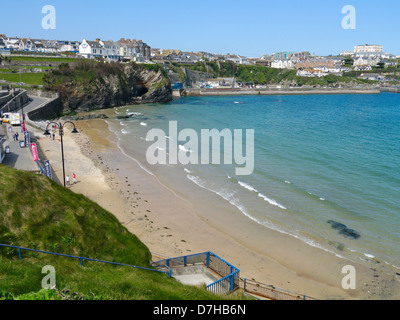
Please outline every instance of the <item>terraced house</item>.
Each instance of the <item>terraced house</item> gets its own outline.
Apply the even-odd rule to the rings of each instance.
[[[111,40],[107,41],[103,41],[97,38],[96,41],[91,41],[84,39],[83,40],[79,47],[79,55],[91,59],[99,58],[103,59],[107,61],[125,61],[144,62],[151,59],[151,48],[147,44],[140,40],[139,41],[121,38],[119,41],[115,42]]]

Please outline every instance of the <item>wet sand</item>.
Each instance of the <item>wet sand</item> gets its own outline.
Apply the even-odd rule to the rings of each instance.
[[[108,126],[104,120],[75,121],[80,134],[72,135],[66,130],[64,145],[66,173],[72,178],[72,174],[76,173],[78,182],[70,187],[72,191],[83,194],[114,214],[128,230],[139,237],[147,246],[153,254],[171,257],[208,251],[212,251],[239,268],[241,277],[254,280],[288,290],[320,299],[396,299],[400,298],[399,283],[394,274],[388,272],[380,262],[372,259],[361,264],[356,264],[346,259],[340,258],[331,253],[309,245],[291,236],[266,228],[247,218],[238,209],[230,208],[207,207],[208,202],[196,207],[186,199],[161,183],[157,177],[143,170],[135,160],[124,155],[117,146],[116,136],[108,130]],[[54,141],[38,134],[40,138],[38,142],[45,158],[49,159],[56,175],[62,181],[61,155],[59,137]],[[347,275],[342,273],[342,268],[347,265],[353,265],[356,269],[356,289],[346,290],[342,288],[342,279]],[[100,113],[113,114],[113,110],[104,110]],[[213,203],[213,198],[208,198]]]

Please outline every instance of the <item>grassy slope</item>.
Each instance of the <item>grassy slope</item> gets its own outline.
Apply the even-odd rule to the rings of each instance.
[[[147,247],[135,236],[129,233],[117,220],[114,216],[87,198],[62,187],[42,176],[20,171],[0,165],[0,243],[9,244],[38,249],[141,266],[149,267],[150,253]],[[84,262],[84,267],[80,267],[79,260],[24,251],[22,262],[18,258],[18,250],[0,247],[0,298],[6,292],[16,296],[41,290],[41,282],[44,276],[41,271],[45,265],[53,265],[56,270],[57,289],[61,290],[65,288],[83,294],[88,298],[113,299],[221,299],[200,288],[184,286],[163,274],[124,267],[120,267],[92,262]]]
[[[0,75],[0,80],[4,80],[10,82],[17,82],[19,83],[21,78],[23,83],[33,85],[43,85],[43,81],[44,73],[40,72],[41,73],[22,73],[21,75],[18,73],[9,73],[1,72]]]

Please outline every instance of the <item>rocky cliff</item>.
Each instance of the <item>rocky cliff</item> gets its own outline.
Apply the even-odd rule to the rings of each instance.
[[[110,63],[99,63],[91,61],[86,61],[71,67],[67,64],[60,65],[58,69],[54,70],[46,75],[44,79],[46,89],[58,92],[64,108],[64,113],[75,111],[88,111],[94,109],[102,109],[129,104],[142,103],[149,103],[168,102],[172,100],[172,94],[171,85],[167,76],[163,68],[158,65],[147,65]]]

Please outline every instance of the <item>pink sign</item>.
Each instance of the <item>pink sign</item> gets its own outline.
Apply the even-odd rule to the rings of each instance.
[[[32,143],[31,146],[31,150],[33,158],[33,161],[38,161],[39,159],[38,160],[38,155],[37,148],[35,143]]]
[[[23,132],[27,131],[26,130],[26,127],[25,122],[21,122],[23,123],[21,124]]]

